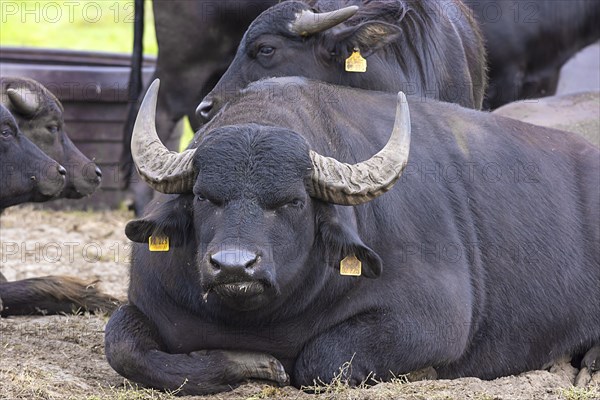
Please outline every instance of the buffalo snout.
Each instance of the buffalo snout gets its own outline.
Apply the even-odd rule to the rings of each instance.
[[[264,263],[263,252],[258,249],[253,249],[240,246],[219,246],[219,248],[207,252],[204,263],[205,267],[205,278],[207,278],[209,285],[214,287],[225,284],[251,282],[261,280],[270,280],[271,273],[270,272],[269,263]]]
[[[36,171],[32,173],[30,179],[37,187],[37,189],[41,195],[49,198],[57,196],[65,186],[67,170],[61,165],[53,162],[41,171]]]
[[[220,299],[234,308],[242,310],[253,309],[267,303],[277,292],[273,266],[263,254],[267,254],[259,249],[253,249],[236,246],[221,246],[220,248],[207,252],[204,258],[201,269],[203,270],[202,277],[206,300],[211,293],[217,295]]]
[[[214,253],[210,257],[210,263],[215,270],[230,273],[243,272],[247,269],[254,267],[260,259],[260,255],[255,252],[248,250],[236,248],[226,249]]]
[[[198,119],[202,121],[209,121],[212,117],[214,113],[212,112],[215,108],[215,102],[211,96],[206,96],[198,106],[195,112]]]

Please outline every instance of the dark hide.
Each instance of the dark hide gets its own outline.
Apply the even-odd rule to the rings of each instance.
[[[51,92],[38,82],[27,78],[3,77],[0,81],[0,103],[9,109],[15,118],[21,131],[36,145],[50,157],[62,165],[67,171],[66,184],[59,198],[81,198],[91,194],[100,186],[102,173],[98,167],[82,153],[73,143],[67,134],[64,121],[64,110],[62,104]],[[39,108],[33,112],[20,108],[18,104],[14,104],[7,95],[7,89],[15,89],[25,97],[35,98],[39,104]]]
[[[578,136],[444,103],[411,99],[412,140],[408,166],[393,190],[366,204],[354,207],[336,206],[308,197],[305,186],[309,171],[308,149],[352,163],[369,158],[385,144],[392,129],[396,96],[284,77],[253,84],[199,131],[192,147],[198,147],[194,165],[198,175],[193,194],[158,196],[149,215],[127,226],[127,237],[141,244],[134,246],[128,304],[115,312],[106,327],[106,356],[111,366],[126,378],[152,387],[174,390],[182,385],[180,394],[210,393],[230,389],[249,377],[287,383],[282,366],[295,386],[331,381],[345,362],[353,361],[345,377],[354,385],[370,377],[385,380],[410,371],[434,366],[440,378],[471,376],[489,379],[535,369],[564,355],[581,354],[600,342],[600,286],[589,283],[600,280],[600,151]],[[147,241],[152,228],[183,241],[166,252],[149,252]],[[363,277],[340,276],[339,260],[354,253],[363,261]],[[235,257],[223,264],[221,251],[228,251]],[[239,264],[251,254],[252,263]]]
[[[5,317],[11,315],[29,315],[38,314],[47,315],[63,313],[77,313],[85,311],[94,312],[110,313],[118,307],[120,302],[116,298],[102,293],[94,287],[98,281],[84,282],[74,277],[62,276],[44,276],[46,277],[32,278],[9,282],[0,282],[0,298],[3,304],[0,308],[0,316]]]
[[[58,196],[65,186],[65,169],[50,158],[28,139],[22,133],[19,129],[17,123],[7,108],[0,104],[0,210],[10,206],[26,202],[41,202],[49,200]]]
[[[308,3],[297,1],[284,2],[276,5],[261,14],[249,27],[228,70],[198,108],[204,118],[209,118],[238,91],[252,82],[266,77],[281,76],[302,76],[345,86],[390,92],[404,91],[406,94],[452,102],[471,108],[481,108],[486,82],[486,59],[482,36],[467,7],[459,0],[441,3],[437,1],[384,0],[380,1],[362,0],[332,1],[316,0]],[[309,36],[294,35],[289,30],[289,25],[300,11],[312,8],[321,12],[334,10],[349,5],[359,5],[358,13],[344,23],[323,32]],[[344,63],[355,47],[360,49],[368,64],[366,73],[345,72]]]
[[[587,0],[538,0],[514,2],[501,0],[464,0],[472,8],[475,16],[480,24],[485,39],[489,65],[489,86],[483,108],[496,108],[519,99],[536,98],[555,94],[561,66],[581,49],[600,39],[600,2]]]

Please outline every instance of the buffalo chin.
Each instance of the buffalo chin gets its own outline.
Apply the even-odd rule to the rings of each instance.
[[[213,287],[212,291],[218,296],[221,301],[231,308],[241,311],[248,311],[257,309],[269,303],[272,298],[272,294],[270,288],[263,283],[254,281],[256,282],[241,282],[222,284]]]

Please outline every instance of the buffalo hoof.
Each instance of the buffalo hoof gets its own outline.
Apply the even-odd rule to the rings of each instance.
[[[233,352],[227,352],[227,355],[234,367],[232,367],[240,370],[234,372],[242,376],[247,379],[259,379],[272,381],[277,383],[281,386],[289,385],[289,378],[282,364],[277,359],[270,355],[259,353]]]
[[[581,369],[577,376],[575,380],[575,387],[585,387],[591,382],[592,378],[592,374],[600,369],[600,346],[595,346],[588,351],[585,355],[581,363]]]
[[[437,378],[437,372],[433,367],[430,367],[409,373],[407,376],[408,381],[413,382],[425,380],[436,380]]]

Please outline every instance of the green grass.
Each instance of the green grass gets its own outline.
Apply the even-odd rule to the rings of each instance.
[[[36,47],[131,53],[133,46],[133,15],[134,11],[133,0],[98,0],[94,1],[82,0],[77,1],[57,0],[15,1],[3,0],[0,5],[0,46]],[[151,2],[146,0],[145,15],[144,52],[149,55],[156,55],[158,51],[154,30]]]
[[[114,52],[131,54],[133,47],[133,28],[134,6],[133,0],[38,0],[34,1],[14,0],[0,0],[0,46],[7,46]],[[151,0],[146,0],[145,8],[144,55],[156,55],[158,51],[155,34]],[[186,117],[180,148],[184,148],[194,135]]]
[[[596,400],[600,398],[600,387],[592,384],[588,387],[584,388],[574,387],[574,386],[567,389],[561,389],[561,398],[564,398],[566,400]]]

